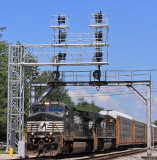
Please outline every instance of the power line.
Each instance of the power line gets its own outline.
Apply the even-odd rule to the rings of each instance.
[[[132,94],[133,96],[133,93],[129,93],[123,94],[125,93],[122,94],[118,93],[120,94],[116,94],[102,95],[94,95],[88,96],[84,95],[75,97],[77,96],[69,96],[72,98],[78,98],[83,96],[84,97],[96,97],[105,96],[103,97],[108,96],[114,96],[121,95]],[[143,92],[141,93],[145,93],[147,92]],[[155,92],[157,92],[156,90]]]
[[[103,91],[91,92],[88,93],[91,94],[98,94],[101,93],[99,94],[104,93],[120,93],[118,92],[122,93],[123,91],[123,94],[131,94],[126,91],[121,90],[119,91],[106,91],[108,92]],[[147,92],[143,89],[139,90],[140,93],[145,93]],[[87,91],[85,90],[83,91],[79,90],[81,91],[77,90],[77,93],[82,93]],[[152,90],[152,92],[157,92],[157,90]],[[69,93],[69,90],[68,91]],[[74,91],[75,91],[75,90],[74,89]],[[143,92],[144,91],[146,92]]]

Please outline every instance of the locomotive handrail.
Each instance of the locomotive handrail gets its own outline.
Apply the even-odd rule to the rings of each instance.
[[[94,148],[92,152],[95,152],[93,151],[97,150],[98,142],[97,129],[96,127],[96,134],[94,130],[93,129],[94,142]]]
[[[63,135],[61,130],[59,126],[57,125],[59,124],[55,124],[59,131],[61,136],[61,147],[63,147]],[[61,149],[59,147],[57,148]],[[61,151],[62,150],[60,150],[60,151]]]
[[[27,145],[27,134],[28,134],[28,131],[32,128],[30,126],[28,128],[27,127],[24,136],[25,136],[26,145]],[[29,129],[29,130],[28,129]]]
[[[61,140],[60,144],[61,142],[61,147],[63,147],[63,135],[59,126],[57,125],[59,124],[54,123],[59,131],[61,136]],[[61,153],[61,149],[58,144],[59,153]]]

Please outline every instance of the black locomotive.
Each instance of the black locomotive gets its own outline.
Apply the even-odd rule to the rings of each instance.
[[[52,155],[53,156],[57,154],[67,154],[81,152],[89,152],[97,150],[103,150],[109,148],[114,147],[116,135],[115,134],[115,129],[116,129],[114,125],[115,121],[110,115],[104,116],[98,113],[91,112],[81,111],[76,110],[75,108],[60,102],[41,102],[31,107],[31,115],[27,119],[27,141],[26,145],[27,151],[27,155],[33,155],[37,156],[42,155],[48,156]]]
[[[137,145],[146,145],[146,124],[142,122],[135,120],[131,117],[127,115],[114,111],[102,111],[99,113],[83,111],[79,111],[75,109],[75,108],[60,102],[40,102],[31,107],[31,114],[27,120],[27,141],[26,145],[27,155],[43,156],[53,156],[59,154],[68,154],[82,152],[91,152],[113,148],[134,146]],[[154,138],[154,142],[157,142],[157,127],[152,126],[153,135],[151,136]]]

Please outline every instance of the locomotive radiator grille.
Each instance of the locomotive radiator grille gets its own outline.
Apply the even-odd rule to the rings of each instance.
[[[64,130],[64,122],[62,121],[57,121],[53,122],[52,124],[52,122],[48,124],[47,129],[48,131],[59,132],[59,129],[62,133]]]
[[[27,132],[61,132],[59,131],[63,132],[64,130],[64,122],[62,121],[52,121],[54,122],[50,121],[45,121],[37,122],[29,121],[31,122],[27,122]]]
[[[38,122],[39,123],[35,122],[27,122],[27,132],[34,132],[39,131],[40,127],[40,123]]]

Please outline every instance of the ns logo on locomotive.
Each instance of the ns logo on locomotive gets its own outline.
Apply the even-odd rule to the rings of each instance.
[[[59,102],[40,102],[31,107],[31,113],[27,119],[27,132],[26,153],[27,155],[42,156],[54,156],[58,154],[69,154],[81,152],[93,152],[97,150],[104,150],[112,148],[116,148],[124,146],[126,147],[138,145],[146,145],[146,124],[137,120],[135,120],[131,117],[127,115],[114,111],[102,111],[99,113],[84,111],[78,111],[73,107],[63,103]],[[152,125],[152,129],[154,129],[154,142],[157,142],[157,127],[153,126]]]

